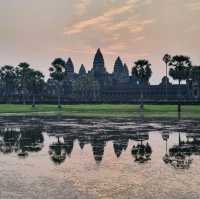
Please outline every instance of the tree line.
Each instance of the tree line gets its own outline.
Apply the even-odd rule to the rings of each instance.
[[[24,105],[26,102],[25,97],[28,93],[28,95],[32,96],[32,106],[35,106],[36,97],[44,91],[45,86],[47,82],[44,76],[41,72],[30,67],[29,63],[23,62],[16,67],[8,65],[2,66],[0,69],[0,73],[1,89],[3,89],[5,95],[8,103],[12,103],[12,96],[16,90],[22,97]],[[163,58],[163,62],[165,63],[166,71],[166,79],[165,77],[166,84],[165,93],[167,98],[168,92],[168,87],[167,89],[168,81],[168,67],[169,69],[169,74],[174,80],[178,80],[179,89],[178,90],[180,100],[180,86],[182,81],[196,78],[196,77],[200,78],[200,67],[194,66],[192,65],[191,58],[187,56],[181,55],[170,56],[169,54],[165,54]],[[140,88],[140,93],[141,109],[145,108],[144,107],[144,85],[148,83],[152,75],[151,63],[145,59],[140,59],[135,62],[132,70],[132,75],[138,79]],[[61,58],[56,58],[51,64],[49,68],[50,75],[49,79],[54,81],[56,85],[57,93],[58,107],[61,108],[61,93],[63,82],[67,76],[66,66],[66,62]],[[180,112],[180,102],[178,108]],[[80,86],[81,88],[81,82],[78,82]]]
[[[172,56],[168,54],[165,54],[162,60],[165,64],[166,68],[165,85],[165,94],[167,99],[168,91],[168,67],[170,67],[169,72],[169,74],[173,79],[178,81],[178,112],[181,112],[181,105],[180,100],[181,102],[181,96],[180,92],[181,82],[185,80],[189,83],[189,80],[193,80],[198,79],[200,82],[200,66],[193,66],[192,63],[191,59],[189,56],[179,55]],[[144,59],[142,59],[135,62],[134,61],[134,65],[132,69],[132,75],[138,78],[140,87],[140,99],[141,103],[140,107],[142,111],[144,108],[143,95],[144,89],[144,85],[149,82],[150,79],[152,75],[151,65],[149,61]]]
[[[200,82],[200,66],[193,66],[192,63],[191,59],[189,56],[179,55],[172,56],[168,54],[165,54],[162,60],[165,64],[166,68],[165,85],[165,94],[167,99],[168,91],[168,67],[170,67],[169,70],[169,74],[173,79],[178,81],[178,112],[181,112],[181,106],[180,102],[181,98],[180,91],[181,82],[185,80],[188,82],[190,80],[198,79]],[[140,106],[142,111],[144,107],[143,98],[143,92],[144,84],[149,82],[150,77],[151,78],[152,74],[151,65],[148,60],[143,59],[145,60],[139,60],[134,63],[134,67],[132,69],[132,75],[137,77],[138,78],[140,82],[141,94],[140,98],[141,104]]]
[[[3,91],[7,100],[7,104],[12,102],[12,97],[14,94],[16,92],[22,96],[23,101],[24,105],[26,103],[25,98],[28,92],[32,97],[33,105],[34,107],[35,105],[35,99],[38,94],[42,91],[45,85],[44,75],[39,71],[32,68],[31,68],[29,64],[25,62],[22,63],[20,63],[17,67],[6,65],[0,68],[0,72],[1,88]]]

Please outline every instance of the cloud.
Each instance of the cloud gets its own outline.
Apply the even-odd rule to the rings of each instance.
[[[193,11],[199,11],[200,9],[200,2],[198,1],[195,1],[191,2],[185,5],[187,6],[187,7]]]
[[[87,47],[75,49],[73,49],[69,47],[67,48],[68,47],[59,48],[55,49],[59,52],[69,53],[84,54],[92,54],[93,52],[93,55],[96,49],[94,49],[89,46],[87,46]]]
[[[200,27],[197,25],[194,24],[190,26],[186,29],[185,30],[184,32],[187,33],[191,33],[196,32],[200,30]]]
[[[83,18],[78,19],[66,28],[64,32],[65,35],[68,40],[76,42],[78,40],[81,46],[87,46],[88,50],[82,48],[79,50],[72,46],[70,52],[75,48],[74,53],[77,52],[77,53],[88,54],[95,51],[96,48],[101,47],[105,55],[119,55],[121,54],[126,57],[132,57],[132,51],[136,51],[135,44],[140,42],[144,43],[145,35],[143,35],[147,26],[149,26],[155,22],[155,19],[150,16],[140,17],[139,11],[150,4],[152,0],[145,0],[141,2],[140,0],[126,0],[122,1],[116,1],[111,4],[107,7],[101,7],[99,13],[95,16],[90,15],[83,17],[89,17],[83,20]],[[148,55],[148,53],[138,52],[135,56],[141,56]],[[64,48],[58,50],[65,51],[69,51],[69,47],[68,49]]]
[[[143,36],[138,36],[140,37],[136,37],[134,40],[135,42],[144,40],[146,38]]]
[[[110,48],[110,46],[114,46],[113,49],[108,49],[109,54],[114,54],[113,51],[114,47],[118,51],[126,49],[128,45],[129,46],[137,41],[142,41],[141,33],[144,31],[145,27],[153,23],[156,20],[147,18],[143,19],[139,19],[138,15],[135,11],[137,6],[141,6],[141,2],[137,0],[126,0],[126,3],[119,5],[119,4],[111,6],[106,11],[104,10],[102,15],[100,15],[76,22],[70,26],[70,25],[65,29],[64,34],[71,37],[67,38],[81,38],[81,43],[84,45],[90,46],[94,48],[98,46],[108,48]],[[143,1],[142,5],[150,3],[150,1]]]
[[[76,14],[80,16],[85,14],[89,5],[91,4],[92,0],[73,0],[74,2],[74,6],[77,11]]]
[[[143,30],[143,27],[144,23],[133,22],[132,20],[126,20],[128,21],[123,21],[115,23],[109,24],[111,25],[107,27],[106,30],[108,32],[113,32],[123,29],[127,29],[131,32],[139,32]]]
[[[64,34],[67,35],[75,35],[91,29],[97,30],[109,34],[115,32],[114,38],[116,38],[116,31],[119,31],[125,29],[129,32],[131,33],[135,33],[143,31],[145,25],[151,24],[155,21],[151,19],[147,19],[139,20],[137,18],[137,13],[135,13],[135,9],[139,6],[144,5],[148,5],[153,1],[151,0],[145,0],[142,2],[138,0],[124,0],[126,1],[122,4],[113,3],[112,6],[107,9],[103,10],[103,13],[97,16],[91,17],[89,19],[81,20],[77,22],[75,22],[64,29]],[[79,4],[77,4],[81,7],[85,7],[81,4],[88,4],[90,0],[79,0]],[[121,17],[122,19],[119,18]]]
[[[134,5],[137,1],[138,0],[128,0],[124,5],[119,7],[115,7],[115,6],[106,11],[101,15],[94,17],[91,18],[87,20],[81,21],[72,25],[70,28],[65,29],[64,34],[69,34],[67,35],[75,34],[79,33],[92,26],[103,24],[110,22],[111,22],[114,17],[125,13],[133,9]]]

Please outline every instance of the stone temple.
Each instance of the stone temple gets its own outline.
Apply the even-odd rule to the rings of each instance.
[[[126,64],[118,56],[114,64],[113,72],[109,74],[106,70],[104,58],[102,53],[100,49],[98,49],[95,55],[92,68],[90,71],[86,72],[84,65],[81,65],[79,73],[75,73],[74,69],[74,65],[70,57],[66,63],[65,70],[65,79],[63,82],[62,99],[63,103],[72,102],[70,103],[87,102],[116,103],[131,103],[138,102],[140,98],[140,87],[139,82],[137,78],[132,76]],[[156,85],[151,85],[148,81],[144,86],[144,100],[147,102],[165,102],[166,100],[169,102],[175,102],[179,99],[178,96],[180,96],[183,102],[194,101],[200,101],[200,80],[199,76],[194,79],[189,79],[186,83],[181,85],[181,90],[179,95],[178,92],[178,85],[170,83],[168,78],[164,76],[160,84]],[[52,80],[48,80],[48,85],[47,94],[49,99],[53,99],[56,95],[56,87]],[[167,95],[166,94],[166,81],[168,90]]]

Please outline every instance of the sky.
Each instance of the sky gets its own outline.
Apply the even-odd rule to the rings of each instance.
[[[200,65],[200,1],[198,0],[0,0],[0,66],[7,64],[16,66],[21,62],[28,62],[32,67],[40,70],[46,75],[48,75],[48,70],[54,58],[60,57],[66,60],[71,57],[75,66],[75,72],[79,70],[81,64],[84,64],[87,70],[91,70],[94,54],[99,47],[104,55],[106,67],[108,72],[112,72],[115,59],[119,56],[127,63],[130,71],[135,61],[139,59],[148,59],[152,65],[153,74],[151,79],[151,83],[156,84],[160,82],[165,70],[165,66],[161,59],[166,52],[172,55],[181,54],[190,56],[194,65]]]

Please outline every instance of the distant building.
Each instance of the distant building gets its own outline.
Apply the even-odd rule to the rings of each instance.
[[[93,65],[90,71],[86,71],[85,66],[81,65],[78,73],[75,72],[73,62],[70,57],[65,64],[65,68],[64,72],[65,77],[63,81],[58,83],[61,84],[61,90],[62,94],[61,99],[62,103],[131,103],[135,103],[139,102],[140,96],[140,89],[141,87],[137,78],[131,75],[126,64],[122,61],[121,57],[117,57],[113,67],[113,71],[110,73],[107,72],[103,55],[100,49],[98,49],[94,57]],[[148,81],[144,86],[144,101],[152,103],[167,102],[175,103],[179,99],[178,90],[178,85],[170,83],[168,78],[164,76],[160,84],[156,85],[152,85]],[[182,102],[192,102],[196,101],[200,102],[200,66],[194,68],[190,78],[185,82],[187,83],[181,85],[180,93]],[[40,92],[37,97],[38,102],[45,103],[56,103],[60,88],[55,80],[49,78],[46,83],[45,90]],[[6,101],[5,88],[4,82],[0,81],[0,102],[3,103]],[[18,103],[22,103],[22,97],[19,92],[16,90],[12,97],[12,101]],[[31,94],[26,94],[27,102],[31,101]],[[166,81],[168,90],[167,95],[166,94]]]
[[[71,59],[68,60],[66,64],[66,81],[63,85],[65,91],[63,98],[72,102],[105,102],[122,103],[126,103],[137,102],[140,97],[140,88],[139,81],[134,77],[130,75],[127,65],[123,63],[120,57],[117,58],[114,64],[113,72],[111,74],[106,71],[105,63],[103,55],[100,49],[98,49],[95,55],[92,68],[90,71],[86,72],[85,68],[82,64],[78,74],[75,73],[73,63]],[[161,83],[157,85],[152,85],[148,82],[144,87],[144,99],[149,102],[156,102],[163,101],[167,100],[172,102],[177,101],[178,97],[178,85],[170,83],[168,78],[163,76]],[[195,76],[194,78],[186,83],[181,85],[181,99],[184,101],[197,99],[200,99],[200,78]],[[167,81],[168,93],[166,97],[165,91],[166,83],[166,79]],[[71,85],[71,90],[70,87],[70,83]]]

